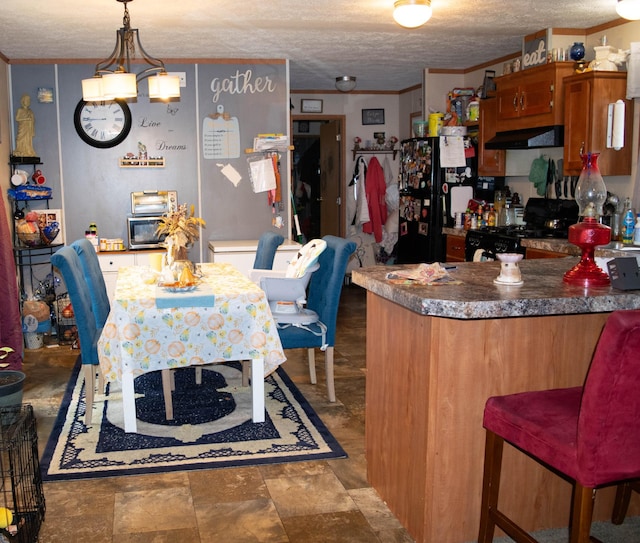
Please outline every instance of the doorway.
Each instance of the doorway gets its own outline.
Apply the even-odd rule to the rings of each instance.
[[[346,232],[344,202],[345,173],[344,148],[345,116],[316,115],[312,117],[292,116],[292,128],[294,152],[292,171],[294,206],[297,213],[303,242],[327,235],[344,236]],[[293,238],[300,240],[294,227]]]

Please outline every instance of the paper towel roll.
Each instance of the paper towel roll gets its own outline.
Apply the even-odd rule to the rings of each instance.
[[[614,106],[613,125],[612,146],[615,150],[619,150],[624,146],[625,124],[625,103],[621,100],[617,100]]]

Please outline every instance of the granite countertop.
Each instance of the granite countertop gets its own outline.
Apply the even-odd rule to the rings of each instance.
[[[581,252],[578,247],[568,242],[567,238],[524,238],[520,241],[523,247],[559,253],[576,256],[580,256]],[[595,256],[599,258],[614,258],[634,256],[640,256],[640,246],[635,246],[624,248],[621,243],[613,242],[606,246],[597,247],[595,251]],[[459,228],[454,228],[446,227],[442,229],[442,233],[449,236],[466,237],[466,230]]]
[[[500,273],[500,262],[456,263],[455,268],[449,270],[451,277],[460,280],[463,284],[438,286],[404,285],[392,284],[384,278],[388,272],[400,269],[410,269],[416,265],[392,266],[376,266],[353,270],[352,275],[353,282],[380,296],[421,315],[460,319],[486,319],[491,318],[609,312],[620,309],[640,309],[640,291],[625,291],[607,287],[590,288],[568,285],[563,282],[563,275],[580,260],[575,257],[568,256],[563,258],[523,260],[519,264],[522,274],[523,286],[496,285],[493,281]]]

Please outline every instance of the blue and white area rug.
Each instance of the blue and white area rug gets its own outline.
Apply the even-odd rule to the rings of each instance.
[[[135,378],[137,433],[125,433],[120,389],[111,383],[103,395],[97,395],[94,403],[93,424],[87,428],[84,424],[85,405],[84,382],[80,373],[80,364],[76,364],[41,463],[44,481],[118,476],[168,471],[229,467],[347,457],[343,450],[281,367],[265,380],[266,416],[264,423],[252,423],[251,418],[251,387],[242,387],[240,364],[231,363],[203,367],[202,384],[196,385],[194,368],[186,368],[175,371],[176,386],[173,395],[174,421],[165,421],[164,404],[160,372],[154,372]]]

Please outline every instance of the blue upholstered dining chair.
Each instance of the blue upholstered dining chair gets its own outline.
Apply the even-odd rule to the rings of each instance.
[[[326,332],[324,336],[324,345],[321,327],[316,323],[305,325],[305,328],[294,326],[278,327],[280,338],[284,349],[307,348],[311,383],[317,383],[315,364],[315,347],[325,351],[325,367],[328,398],[331,403],[336,401],[333,369],[337,314],[343,284],[349,259],[356,249],[356,243],[334,236],[326,236],[322,238],[327,244],[326,249],[318,256],[319,269],[313,273],[310,280],[307,299],[307,308],[316,312],[320,320],[326,327]]]
[[[259,240],[256,253],[253,269],[257,269],[268,270],[272,269],[276,252],[279,246],[284,242],[284,238],[282,235],[269,231],[263,233]]]
[[[104,279],[96,252],[90,241],[85,238],[81,238],[71,243],[71,246],[79,256],[82,269],[88,284],[92,304],[92,308],[96,321],[97,328],[102,328],[106,322],[110,309],[110,304]]]
[[[92,306],[92,301],[90,290],[80,258],[72,246],[64,246],[51,256],[51,262],[60,272],[64,281],[74,312],[80,347],[80,354],[85,385],[86,408],[85,421],[86,426],[91,424],[95,385],[96,367],[99,363],[97,351],[97,344],[103,327],[97,326]]]

